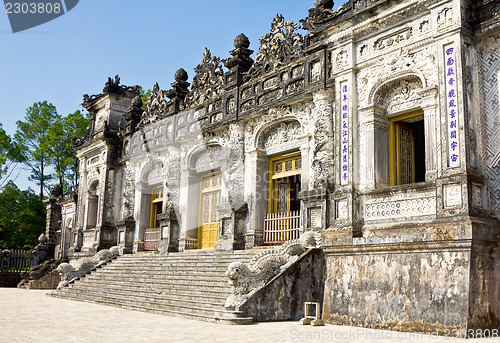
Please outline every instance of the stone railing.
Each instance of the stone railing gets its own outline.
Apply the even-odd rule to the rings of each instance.
[[[77,260],[73,262],[67,263],[61,263],[57,268],[61,278],[61,281],[57,287],[58,290],[66,286],[73,281],[77,279],[108,262],[119,255],[119,247],[116,246],[109,249],[99,251],[97,254],[91,257],[84,257]]]
[[[313,231],[307,231],[298,239],[285,242],[283,245],[274,249],[266,250],[256,255],[250,263],[234,262],[229,265],[226,274],[229,280],[231,287],[231,295],[226,299],[225,306],[226,310],[231,311],[239,311],[241,306],[247,302],[254,294],[265,286],[274,277],[294,264],[298,259],[300,255],[309,249],[320,248],[322,243],[321,233]]]

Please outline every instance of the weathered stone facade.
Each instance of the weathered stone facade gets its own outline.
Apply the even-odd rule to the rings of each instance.
[[[254,62],[248,39],[243,35],[236,37],[230,59],[222,60],[206,50],[190,86],[187,73],[180,68],[168,92],[155,85],[143,111],[138,88],[119,86],[119,79],[109,79],[102,94],[83,98],[92,120],[85,138],[74,143],[80,165],[78,198],[61,206],[66,240],[60,256],[81,257],[115,245],[125,252],[137,252],[146,249],[151,222],[157,227],[156,238],[163,253],[196,247],[204,221],[202,207],[211,207],[218,228],[214,250],[223,252],[252,248],[266,243],[264,224],[273,208],[273,164],[277,157],[296,156],[293,165],[301,171],[293,182],[299,185],[300,232],[316,229],[322,233],[326,263],[322,317],[329,322],[407,330],[500,328],[500,211],[499,126],[500,10],[497,1],[445,1],[351,0],[333,12],[331,1],[318,1],[301,25],[310,32],[304,37],[297,32],[297,25],[278,15],[272,22],[271,32],[264,36]],[[215,198],[204,197],[206,175],[219,179]],[[155,196],[162,201],[158,216],[153,210]]]

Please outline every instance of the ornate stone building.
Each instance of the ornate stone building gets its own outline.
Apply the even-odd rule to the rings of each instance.
[[[206,50],[190,85],[186,71],[179,69],[169,91],[156,84],[145,105],[138,96],[139,88],[121,86],[118,79],[109,79],[101,95],[84,96],[84,105],[92,116],[86,137],[74,143],[79,163],[79,184],[77,200],[63,202],[61,236],[65,237],[58,253],[74,259],[116,245],[127,254],[161,247],[173,251],[204,249],[226,252],[282,243],[312,229],[321,232],[326,266],[324,278],[323,319],[330,322],[394,328],[394,317],[412,328],[427,322],[445,327],[499,328],[500,324],[500,162],[500,123],[499,108],[500,34],[498,1],[418,0],[351,0],[334,11],[332,1],[318,0],[301,25],[309,32],[303,37],[295,24],[278,15],[272,22],[271,31],[262,38],[254,60],[249,40],[242,34],[236,37],[229,59],[222,60]]]

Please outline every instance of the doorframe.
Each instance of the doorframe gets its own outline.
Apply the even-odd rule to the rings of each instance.
[[[279,155],[275,156],[269,158],[269,165],[268,204],[268,213],[274,213],[275,203],[275,199],[273,198],[274,184],[274,180],[296,175],[301,175],[303,162],[302,161],[302,156],[300,151],[295,151],[293,152]],[[293,164],[292,171],[277,174],[275,171],[275,164],[278,162],[284,162],[291,159]],[[300,169],[297,170],[296,165],[295,166],[297,157],[301,159],[301,164]],[[290,205],[290,190],[288,193],[288,203],[287,207],[289,213]]]
[[[206,193],[212,193],[218,190],[221,197],[222,195],[222,171],[210,171],[212,172],[205,173],[200,175],[199,190],[198,195],[199,193],[198,220],[198,231],[197,235],[198,243],[198,249],[202,249],[202,241],[203,233],[202,235],[203,219],[203,209],[204,211],[203,204],[203,183],[204,179],[219,176],[218,187],[212,190],[207,191]],[[217,217],[216,223],[218,232],[217,237],[220,229],[220,223]],[[209,247],[208,249],[213,248]]]

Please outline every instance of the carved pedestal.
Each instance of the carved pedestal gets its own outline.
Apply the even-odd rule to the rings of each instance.
[[[179,225],[176,217],[174,211],[167,210],[166,213],[162,214],[157,217],[159,221],[160,229],[160,246],[164,246],[167,247],[167,252],[175,252],[179,251]]]
[[[327,225],[327,204],[328,194],[326,189],[319,189],[315,190],[309,191],[304,191],[300,193],[300,198],[302,203],[301,207],[302,211],[301,216],[302,225],[304,231],[313,230],[322,230],[326,229]]]
[[[120,254],[127,253],[132,253],[133,247],[133,234],[135,226],[135,220],[124,220],[117,224],[118,229],[117,238],[117,245],[120,250]]]

